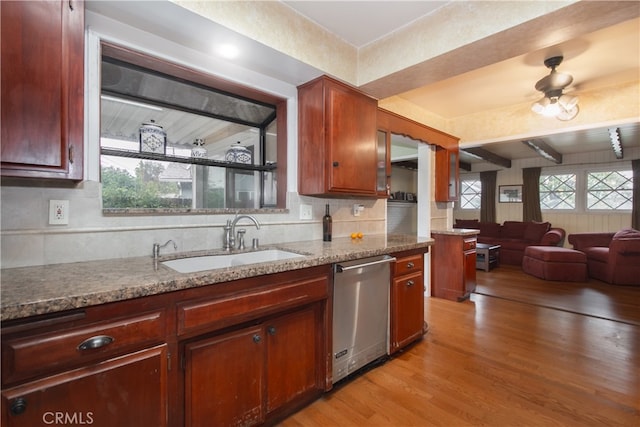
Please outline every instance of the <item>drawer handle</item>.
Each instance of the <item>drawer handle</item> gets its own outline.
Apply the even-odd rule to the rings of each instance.
[[[414,263],[412,262],[408,262],[407,264],[407,268],[414,268]]]
[[[274,326],[270,326],[267,330],[270,335],[275,335],[276,333],[276,328]]]
[[[259,343],[261,340],[262,339],[260,335],[256,334],[253,336],[253,340],[255,343]]]
[[[113,337],[105,335],[98,335],[100,336],[95,336],[87,339],[81,343],[78,347],[79,350],[84,350],[95,349],[103,347],[110,344],[114,341]]]
[[[410,287],[414,285],[415,284],[413,280],[409,280],[409,282],[408,280],[406,284],[408,288],[409,287]]]

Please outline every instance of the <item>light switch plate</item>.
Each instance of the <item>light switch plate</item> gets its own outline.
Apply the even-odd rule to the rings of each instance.
[[[49,225],[68,225],[69,221],[69,200],[49,200]]]
[[[300,206],[300,220],[312,220],[313,218],[312,209],[312,205],[302,204]]]

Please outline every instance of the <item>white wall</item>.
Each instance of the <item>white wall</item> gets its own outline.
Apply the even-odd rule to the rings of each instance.
[[[598,152],[590,152],[563,156],[563,164],[557,165],[541,158],[520,160],[513,161],[510,169],[499,170],[497,176],[497,185],[522,185],[522,169],[530,167],[542,167],[542,174],[549,173],[578,172],[599,167],[609,167],[614,170],[623,169],[631,169],[631,159],[640,158],[640,147],[625,148],[623,160],[616,160],[612,151]],[[571,212],[549,211],[542,211],[542,219],[551,223],[553,227],[559,227],[565,229],[567,236],[572,233],[583,232],[615,232],[622,228],[631,226],[631,211],[611,212],[588,212],[581,208]],[[501,223],[507,220],[522,221],[522,203],[500,203],[496,202],[496,221]],[[479,219],[480,215],[479,210],[461,210],[456,203],[453,213],[454,219]],[[465,177],[479,177],[479,171],[467,172],[461,171],[461,180]],[[565,246],[570,246],[565,240]],[[490,166],[485,170],[492,170]]]
[[[366,234],[384,234],[386,227],[386,200],[324,199],[298,196],[297,189],[297,91],[295,86],[222,61],[93,13],[87,12],[85,91],[85,180],[75,188],[53,188],[44,182],[39,186],[5,185],[1,188],[1,268],[74,262],[101,259],[151,255],[153,242],[163,243],[170,238],[177,242],[179,251],[213,249],[222,247],[223,226],[232,215],[105,216],[102,212],[99,176],[99,40],[104,39],[260,89],[288,99],[287,209],[255,215],[263,226],[259,231],[247,225],[247,240],[258,237],[262,245],[321,238],[322,228],[321,222],[325,203],[330,203],[334,223],[333,233],[336,237],[349,235],[352,231],[361,231]],[[48,202],[52,200],[69,200],[69,226],[48,226]],[[299,220],[299,203],[311,204],[313,208],[313,220]],[[352,217],[351,208],[354,203],[365,205],[365,211],[358,217]]]

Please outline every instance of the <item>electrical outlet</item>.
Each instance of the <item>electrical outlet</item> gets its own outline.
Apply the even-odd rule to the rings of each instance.
[[[69,221],[69,200],[49,200],[49,225],[68,225]]]
[[[353,216],[357,217],[360,216],[361,212],[364,211],[364,205],[358,204],[354,204],[353,207],[352,212]]]
[[[313,218],[312,211],[312,207],[311,205],[301,204],[300,207],[300,219],[303,220],[312,220]]]

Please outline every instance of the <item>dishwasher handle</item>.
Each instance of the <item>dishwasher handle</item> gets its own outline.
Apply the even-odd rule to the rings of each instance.
[[[395,257],[387,257],[380,260],[353,265],[348,266],[344,266],[340,264],[336,264],[335,268],[337,273],[355,269],[381,264],[393,262],[397,260]]]

